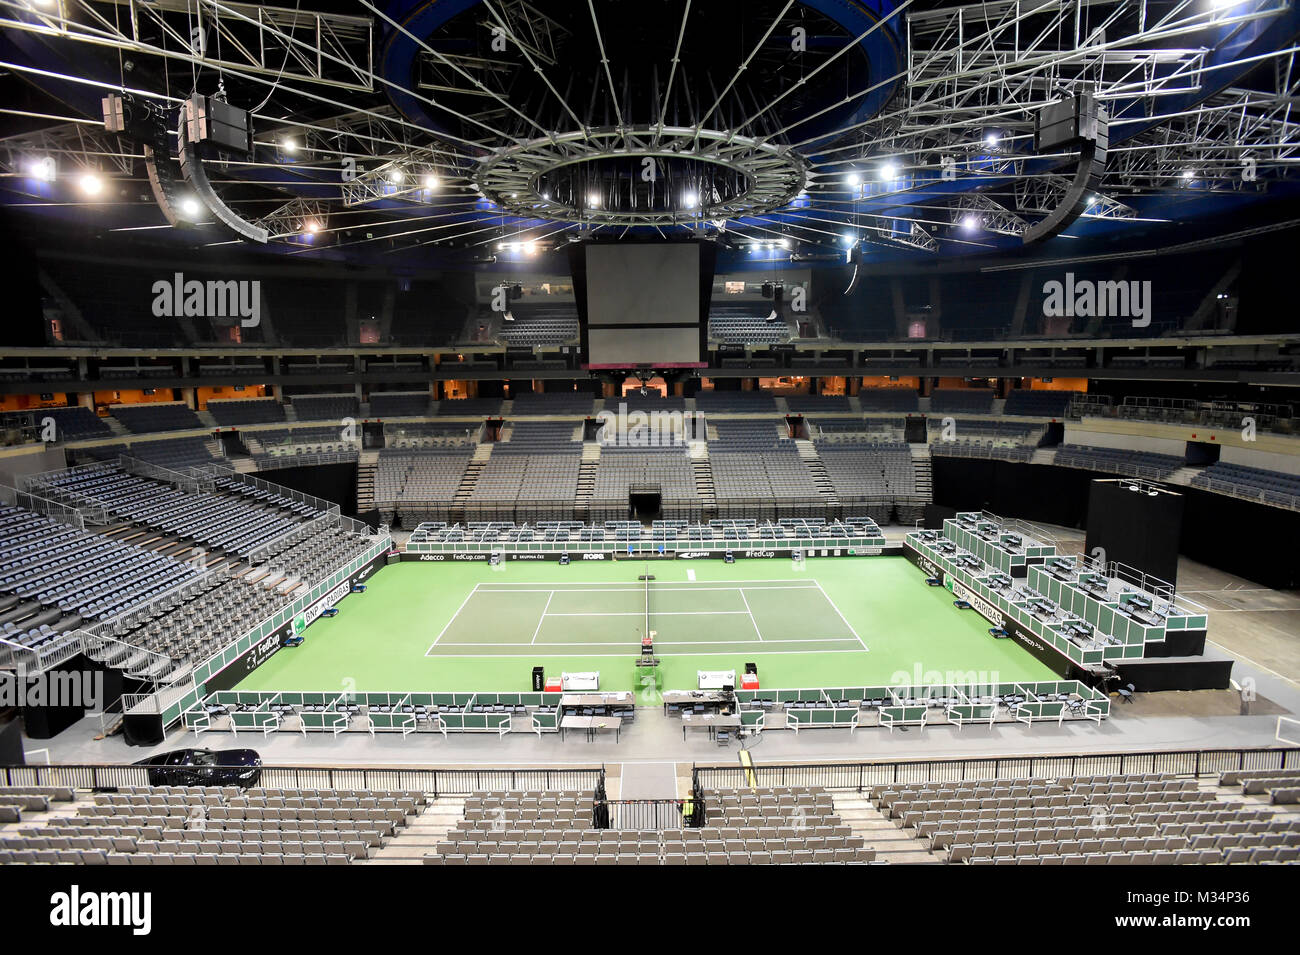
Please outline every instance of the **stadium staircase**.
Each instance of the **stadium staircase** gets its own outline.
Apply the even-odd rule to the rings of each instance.
[[[717,514],[716,494],[709,459],[707,442],[702,440],[689,441],[689,458],[693,471],[695,485],[706,520]]]
[[[219,426],[216,420],[208,410],[196,410],[195,415],[203,424],[206,427],[213,430],[217,429]]]
[[[481,443],[476,446],[473,456],[467,466],[461,481],[453,497],[450,518],[452,522],[465,522],[467,506],[481,472],[491,456],[492,448],[491,443]]]
[[[358,860],[358,864],[387,865],[421,865],[426,855],[436,853],[439,845],[447,841],[447,834],[456,827],[458,821],[464,817],[465,798],[439,797],[400,830],[383,846],[375,850],[367,860]]]
[[[804,462],[812,475],[819,494],[831,505],[839,505],[835,488],[823,463],[820,458],[812,441],[807,439],[796,439],[795,443],[800,457]]]
[[[855,414],[859,414],[863,413],[859,397],[855,395],[848,398],[849,404],[851,409]]]
[[[872,804],[865,793],[836,791],[832,795],[835,811],[843,823],[849,827],[852,836],[863,838],[865,848],[875,849],[875,862],[891,864],[942,864],[946,861],[942,853],[931,850],[926,842],[914,838],[910,830],[904,830],[888,819]]]
[[[586,522],[590,520],[590,504],[594,489],[595,476],[599,465],[601,450],[599,442],[592,441],[583,443],[582,458],[577,481],[577,490],[575,504],[575,520]]]
[[[114,435],[127,436],[132,434],[116,418],[111,415],[107,415],[100,418],[110,429]]]
[[[919,499],[925,502],[933,501],[932,484],[932,474],[930,448],[928,444],[911,444],[910,449],[914,466],[916,494]]]
[[[1029,463],[1036,465],[1050,465],[1055,462],[1056,448],[1036,448]]]
[[[364,512],[374,508],[374,489],[379,457],[378,451],[362,451],[359,458],[357,476],[357,512]]]
[[[1166,478],[1168,482],[1186,486],[1190,486],[1194,477],[1202,472],[1203,468],[1199,467],[1182,467],[1175,471]]]
[[[285,419],[286,422],[297,422],[299,419],[296,411],[291,402],[283,404]]]

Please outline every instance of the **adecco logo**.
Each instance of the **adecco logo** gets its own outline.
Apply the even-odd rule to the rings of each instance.
[[[605,560],[607,556],[603,553],[585,553],[581,556],[583,560]]]
[[[445,560],[445,555],[439,554],[423,554],[419,556],[419,561],[441,561]]]
[[[743,554],[747,558],[772,558],[776,556],[775,551],[767,550],[748,550]]]

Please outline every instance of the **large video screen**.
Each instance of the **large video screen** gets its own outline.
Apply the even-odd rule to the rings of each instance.
[[[701,360],[700,311],[700,251],[696,243],[632,244],[589,244],[586,249],[587,319],[587,360],[589,365],[651,365],[656,367],[695,364]]]

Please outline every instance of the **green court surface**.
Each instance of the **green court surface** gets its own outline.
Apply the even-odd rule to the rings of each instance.
[[[313,622],[301,647],[282,649],[236,687],[249,690],[458,691],[521,691],[530,689],[531,667],[543,665],[549,673],[599,670],[602,690],[628,690],[640,687],[634,662],[646,624],[646,588],[637,575],[650,572],[649,612],[665,688],[694,688],[697,670],[742,670],[747,661],[757,664],[763,688],[801,688],[910,683],[989,682],[1056,679],[1051,671],[1012,641],[991,638],[987,623],[973,611],[957,611],[947,589],[927,587],[920,572],[902,557],[808,559],[800,566],[789,560],[614,562],[507,562],[494,569],[481,562],[443,563],[402,562],[382,569],[368,581],[368,591],[342,600],[338,616]]]

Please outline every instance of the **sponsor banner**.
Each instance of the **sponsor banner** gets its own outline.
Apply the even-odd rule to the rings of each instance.
[[[994,606],[954,579],[952,583],[952,593],[959,599],[967,601],[978,613],[995,626],[1005,628],[1005,619],[1002,613]]]
[[[309,625],[317,620],[325,610],[335,605],[345,596],[351,592],[352,581],[348,580],[342,583],[297,615],[292,622],[293,626],[292,631],[295,636],[301,634]]]
[[[714,550],[662,551],[653,549],[639,550],[629,553],[625,549],[600,552],[567,552],[571,562],[589,561],[684,559],[723,559],[728,549],[724,546]],[[901,547],[875,546],[830,549],[818,548],[802,549],[804,557],[853,557],[891,555],[901,555],[906,553]],[[404,562],[488,561],[491,553],[419,553],[401,552],[395,559]],[[745,549],[732,547],[731,551],[736,558],[764,559],[787,558],[793,555],[793,549]],[[529,552],[515,553],[505,552],[503,558],[508,561],[558,561],[562,552]]]
[[[1040,638],[1014,621],[1008,621],[1004,628],[1017,643],[1063,678],[1070,679],[1080,678],[1082,674],[1077,672],[1074,663]]]
[[[943,571],[932,561],[910,545],[905,545],[903,549],[904,556],[918,567],[927,578],[938,578],[941,583],[946,583],[946,577]]]

